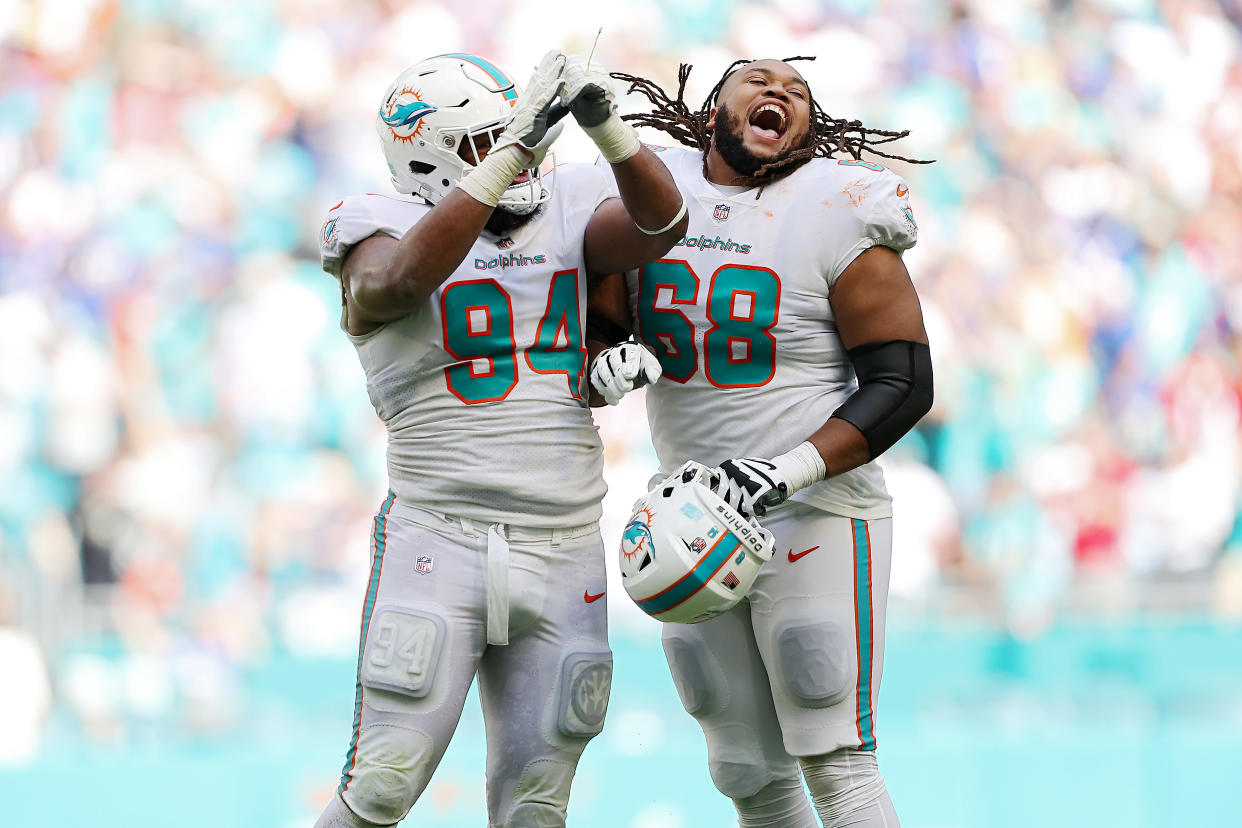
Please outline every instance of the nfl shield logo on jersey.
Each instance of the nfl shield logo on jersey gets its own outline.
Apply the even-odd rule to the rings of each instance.
[[[722,222],[728,219],[730,210],[730,206],[724,203],[715,205],[713,213],[713,217],[717,222]]]
[[[433,558],[430,556],[423,555],[416,558],[416,571],[420,574],[427,574],[433,571]]]

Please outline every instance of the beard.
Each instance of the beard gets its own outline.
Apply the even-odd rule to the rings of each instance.
[[[728,166],[743,176],[753,177],[768,160],[759,157],[746,148],[743,142],[742,119],[722,104],[718,108],[714,133],[715,147],[718,153]]]
[[[764,177],[768,174],[765,169],[778,165],[787,158],[794,150],[803,148],[809,144],[810,133],[792,143],[790,147],[771,157],[761,157],[748,150],[743,142],[745,121],[722,104],[718,107],[713,138],[716,151],[728,166],[744,177],[754,179]]]
[[[508,236],[543,212],[543,204],[527,214],[518,214],[508,211],[501,207],[495,208],[483,227],[487,232],[498,237]]]

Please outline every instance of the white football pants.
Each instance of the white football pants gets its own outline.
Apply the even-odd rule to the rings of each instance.
[[[358,824],[391,825],[404,817],[422,793],[454,733],[470,684],[478,674],[487,741],[487,800],[490,826],[553,828],[563,827],[571,783],[582,749],[603,727],[611,682],[612,660],[606,637],[606,580],[601,538],[596,524],[570,529],[536,529],[491,525],[430,513],[399,502],[390,494],[373,522],[371,575],[364,601],[353,733],[338,794],[347,810],[331,805],[320,822],[325,826],[360,817]]]

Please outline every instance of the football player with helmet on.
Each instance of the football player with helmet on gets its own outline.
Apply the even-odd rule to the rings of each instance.
[[[932,399],[931,361],[919,301],[900,254],[918,238],[905,181],[860,153],[891,157],[875,147],[904,136],[825,115],[800,72],[786,60],[734,62],[697,112],[645,79],[619,75],[654,105],[633,119],[694,147],[659,152],[690,204],[690,229],[671,255],[599,282],[590,299],[594,331],[606,336],[590,374],[600,402],[612,403],[645,382],[647,412],[662,474],[681,468],[641,500],[621,545],[622,565],[641,542],[652,551],[650,589],[635,569],[626,588],[644,610],[664,621],[663,646],[681,701],[705,732],[710,773],[717,788],[734,801],[741,825],[804,828],[822,823],[829,828],[896,828],[898,820],[875,759],[875,710],[883,661],[885,610],[891,553],[891,501],[875,459],[928,412]],[[695,515],[707,502],[715,515],[760,520],[774,542],[766,562],[739,542],[742,558],[716,554],[702,522],[678,512],[684,502]]]
[[[587,407],[585,334],[586,274],[635,268],[666,253],[686,229],[686,207],[670,174],[617,115],[609,76],[584,58],[549,51],[522,89],[496,64],[476,55],[445,53],[402,71],[380,101],[375,123],[396,192],[348,197],[329,211],[320,238],[323,268],[340,282],[343,329],[358,352],[372,405],[387,428],[390,490],[373,520],[371,573],[363,605],[353,728],[340,785],[316,824],[321,828],[389,826],[401,821],[421,795],[448,745],[472,682],[478,677],[487,737],[487,805],[490,826],[564,826],[572,778],[582,749],[603,727],[613,666],[606,636],[605,566],[598,522],[604,489],[601,444]],[[566,166],[544,174],[541,163],[568,113],[595,142],[607,165]]]

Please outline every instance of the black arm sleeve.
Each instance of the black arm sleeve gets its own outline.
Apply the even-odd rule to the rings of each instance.
[[[843,419],[858,428],[866,437],[871,459],[879,456],[907,432],[930,410],[933,399],[933,381],[929,345],[905,340],[892,340],[861,345],[848,351],[859,382],[859,390],[833,412],[832,417]]]
[[[600,342],[610,347],[625,341],[630,337],[630,333],[621,325],[609,318],[598,313],[592,313],[589,309],[585,329],[587,339]]]

